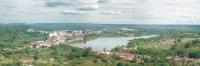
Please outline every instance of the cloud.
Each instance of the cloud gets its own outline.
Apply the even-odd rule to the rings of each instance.
[[[16,8],[13,6],[0,6],[0,8]]]
[[[65,10],[60,13],[64,14],[77,15],[85,14],[87,13],[83,11],[73,10]]]
[[[118,11],[115,11],[112,10],[108,11],[101,11],[100,13],[104,15],[121,15],[122,13]]]
[[[110,2],[110,0],[98,0],[98,3],[106,3]]]
[[[72,6],[76,5],[79,1],[75,0],[45,0],[46,4],[48,7],[52,7],[65,6]]]
[[[55,7],[59,6],[68,5],[66,3],[62,3],[58,2],[48,3],[47,1],[46,5],[49,7]]]
[[[96,4],[98,1],[99,0],[77,0],[82,4]]]
[[[148,23],[150,24],[161,23],[165,24],[166,23],[174,24],[179,23],[177,24],[188,23],[196,23],[200,22],[200,1],[198,0],[0,0],[0,20],[8,22],[26,22],[24,21],[31,22],[88,22],[115,23],[119,23],[123,22],[128,23]],[[77,16],[71,16],[73,15],[79,15]]]
[[[79,7],[78,9],[81,10],[96,10],[100,7],[99,6],[98,4],[93,4],[91,5],[84,5]]]
[[[97,10],[99,8],[98,1],[99,0],[45,0],[47,6],[50,7],[61,7],[59,6],[64,7],[68,7],[80,10],[86,10],[84,11],[93,10]]]

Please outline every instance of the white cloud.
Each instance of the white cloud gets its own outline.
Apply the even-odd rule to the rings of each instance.
[[[121,15],[122,13],[118,11],[108,10],[110,11],[101,11],[100,13],[104,15]]]
[[[65,11],[60,12],[64,14],[77,15],[85,14],[87,13],[83,11],[73,10],[63,10]]]
[[[121,22],[130,23],[168,23],[172,24],[181,23],[193,23],[195,24],[200,22],[200,1],[198,0],[1,0],[0,3],[0,20],[4,21],[19,22],[23,21],[22,22],[26,21],[31,22],[84,22],[91,22],[112,23],[117,23]],[[72,16],[75,15],[77,16]]]
[[[95,4],[99,1],[97,0],[77,0],[80,2],[84,4]]]
[[[95,10],[99,8],[99,5],[98,4],[95,4],[91,5],[83,5],[78,8],[80,10]]]

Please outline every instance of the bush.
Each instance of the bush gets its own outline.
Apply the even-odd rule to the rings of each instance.
[[[188,44],[188,43],[184,45],[184,48],[190,48],[191,46],[191,44]]]
[[[121,62],[120,62],[116,65],[119,66],[125,66],[125,64]]]
[[[189,53],[189,57],[192,58],[200,58],[200,52],[198,51],[193,52]]]

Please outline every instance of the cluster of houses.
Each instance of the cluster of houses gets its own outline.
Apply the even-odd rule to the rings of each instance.
[[[68,33],[64,31],[59,31],[57,32],[50,32],[47,40],[36,41],[32,42],[32,47],[34,48],[47,47],[51,47],[57,45],[58,45],[65,42],[68,36],[69,37],[73,35],[70,33]]]
[[[161,39],[159,42],[159,44],[164,45],[162,46],[169,45],[170,45],[174,43],[175,41],[172,39]]]
[[[178,65],[175,66],[182,66],[178,64],[183,64],[183,65],[184,66],[184,65],[191,66],[193,65],[191,64],[195,64],[193,63],[198,62],[199,59],[191,58],[186,57],[174,56],[170,56],[166,57],[166,60],[168,60],[172,62],[174,62]],[[186,63],[184,64],[182,63]]]
[[[100,32],[96,31],[86,30],[88,31],[76,30],[70,30],[72,31],[68,30],[61,30],[63,31],[59,31],[49,32],[48,35],[49,35],[47,40],[36,41],[32,42],[32,48],[37,48],[46,47],[50,47],[65,43],[65,42],[69,40],[78,41],[76,42],[81,41],[85,41],[84,38],[85,35],[96,34],[100,34]]]
[[[108,55],[110,56],[115,55],[119,57],[120,59],[124,60],[129,61],[133,60],[135,56],[131,53],[132,48],[131,50],[131,48],[127,48],[125,46],[119,47],[118,48],[120,49],[116,51],[118,52],[113,52],[109,50],[105,50],[105,49],[100,53],[97,54],[101,54]]]
[[[158,43],[160,44],[158,45],[153,45],[153,48],[159,48],[161,46],[166,46],[174,44],[175,40],[173,39],[167,39],[164,38],[160,39]]]
[[[140,55],[134,54],[129,51],[124,51],[112,52],[106,51],[101,53],[102,54],[109,55],[110,56],[115,55],[119,57],[121,59],[126,61],[130,61],[134,60],[138,63],[145,59],[150,59],[153,57],[146,55]]]
[[[115,54],[121,58],[121,59],[130,61],[133,60],[133,54],[129,52],[120,52]]]
[[[31,32],[39,32],[43,34],[47,34],[49,35],[47,40],[43,40],[37,41],[32,42],[32,48],[36,48],[47,47],[51,47],[57,45],[62,44],[69,40],[71,40],[79,42],[85,42],[84,37],[84,36],[91,35],[99,35],[106,32],[110,32],[108,33],[113,32],[119,33],[122,34],[120,33],[127,35],[131,34],[129,32],[129,31],[133,31],[134,30],[124,28],[118,29],[106,29],[97,31],[93,30],[67,30],[55,31],[51,32],[38,30],[35,30],[31,28],[26,31]]]

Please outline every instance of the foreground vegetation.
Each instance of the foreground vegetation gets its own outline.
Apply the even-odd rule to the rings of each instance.
[[[137,48],[137,50],[132,50],[132,52],[130,53],[142,55],[147,55],[153,57],[150,59],[155,59],[154,62],[164,63],[170,66],[186,65],[191,66],[198,66],[200,57],[200,36],[198,31],[186,30],[164,30],[160,31],[155,31],[160,34],[160,37],[148,39],[140,39],[132,40],[128,43],[128,47],[131,48]],[[186,60],[189,60],[193,62],[186,62]],[[171,58],[170,57],[174,59],[168,59],[166,58]],[[180,59],[180,61],[177,61],[177,59]],[[185,60],[182,59],[185,58]],[[143,61],[145,60],[143,59],[142,59]]]
[[[26,31],[31,27],[26,25],[20,25],[22,24],[18,25],[13,24],[15,25],[0,25],[0,48],[9,48],[20,47],[30,43],[31,42],[36,40],[47,39],[46,35],[44,34],[43,34],[36,32],[30,33]]]

